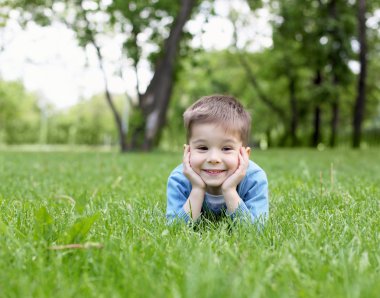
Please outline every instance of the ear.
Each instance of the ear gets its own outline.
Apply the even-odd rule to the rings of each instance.
[[[245,147],[246,152],[248,156],[249,158],[251,153],[251,148],[249,147]]]

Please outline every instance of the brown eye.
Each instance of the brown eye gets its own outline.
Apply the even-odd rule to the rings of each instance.
[[[198,150],[205,151],[209,149],[205,146],[201,146],[197,147]]]

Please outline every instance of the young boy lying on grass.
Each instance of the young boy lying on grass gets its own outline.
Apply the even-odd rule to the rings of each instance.
[[[167,209],[166,216],[169,223],[177,219],[187,222],[199,219],[202,214],[209,214],[216,218],[227,215],[233,219],[247,219],[252,222],[266,218],[268,214],[268,184],[266,174],[259,166],[249,159],[251,149],[247,146],[250,133],[251,121],[250,115],[236,99],[230,96],[218,95],[213,95],[201,98],[186,110],[183,116],[187,135],[187,142],[184,146],[183,163],[174,169],[168,178],[167,193]]]

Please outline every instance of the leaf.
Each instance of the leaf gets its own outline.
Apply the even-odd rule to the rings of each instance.
[[[88,217],[82,218],[76,221],[66,232],[61,242],[68,243],[78,243],[84,240],[88,234],[91,228],[100,215],[101,214],[97,213],[90,217]]]
[[[0,221],[0,234],[4,235],[8,233],[8,227],[1,219]]]
[[[15,227],[14,226],[10,228],[9,227],[8,225],[1,220],[0,221],[0,235],[3,235],[14,238],[14,234],[15,235],[19,238],[23,239],[25,238],[25,234],[24,234]]]
[[[46,207],[43,206],[36,212],[35,217],[35,229],[34,238],[37,239],[42,239],[40,238],[47,240],[51,238],[52,232],[53,219],[51,215],[47,211]]]

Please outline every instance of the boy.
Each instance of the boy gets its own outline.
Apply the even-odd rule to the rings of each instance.
[[[257,165],[248,159],[252,149],[247,147],[251,124],[251,118],[249,114],[237,100],[231,96],[217,95],[212,95],[201,98],[186,110],[183,116],[187,135],[187,143],[184,147],[183,163],[173,170],[168,179],[167,194],[167,209],[166,216],[169,223],[179,218],[187,222],[197,220],[203,212],[212,214],[219,217],[225,214],[233,219],[237,217],[246,218],[253,222],[259,219],[265,219],[268,214],[268,185],[265,172]]]

